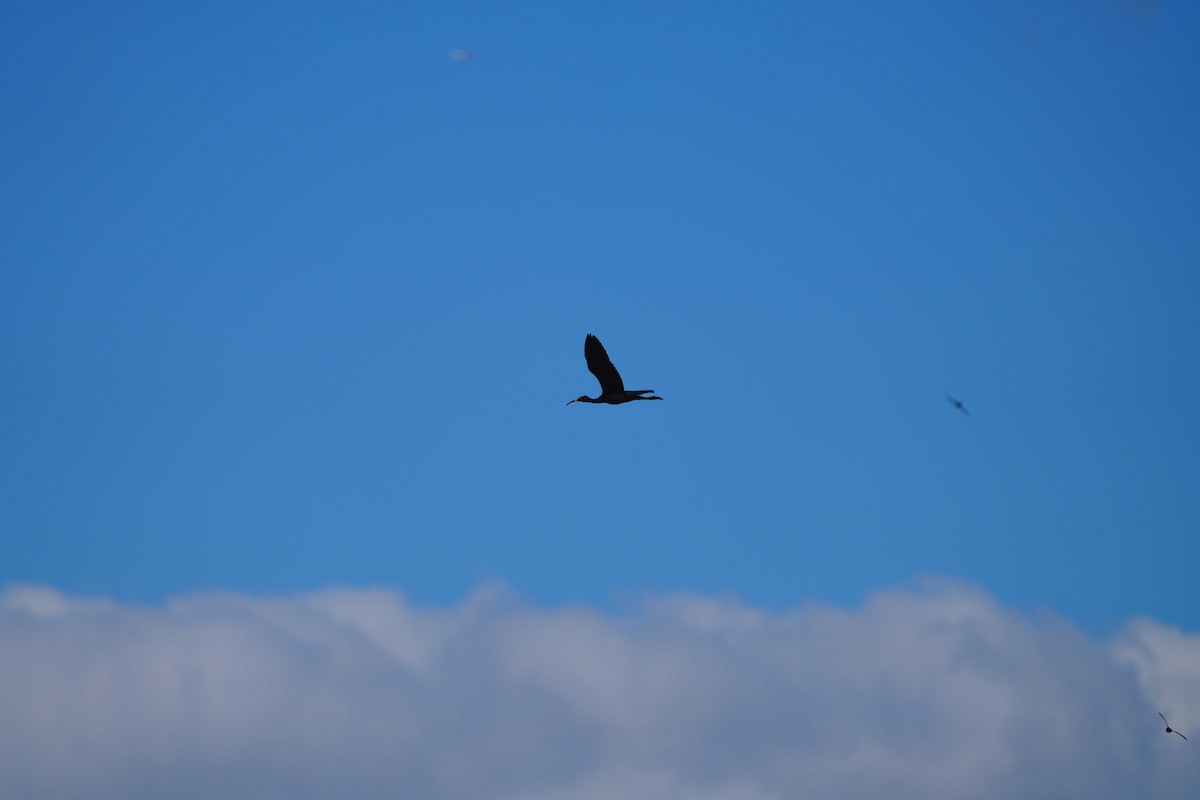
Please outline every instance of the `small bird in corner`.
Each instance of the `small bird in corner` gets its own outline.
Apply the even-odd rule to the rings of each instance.
[[[1157,712],[1161,719],[1162,718],[1165,725],[1166,725],[1165,732],[1169,734],[1171,733],[1175,733],[1186,741],[1187,737],[1178,731],[1171,728],[1168,722],[1161,712]]]
[[[966,408],[963,402],[947,394],[946,397],[949,403],[965,415],[969,415],[969,412]]]
[[[626,390],[621,377],[611,361],[600,341],[593,334],[588,334],[585,340],[585,357],[589,371],[597,378],[601,387],[601,394],[595,398],[584,396],[568,402],[567,405],[576,402],[618,404],[638,400],[661,400],[661,397],[653,396],[653,390]]]

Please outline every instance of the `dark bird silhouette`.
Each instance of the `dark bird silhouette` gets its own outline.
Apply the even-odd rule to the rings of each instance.
[[[568,405],[575,402],[618,404],[638,400],[661,400],[661,397],[653,396],[653,390],[626,390],[620,375],[613,365],[602,344],[594,335],[588,334],[585,340],[585,356],[589,370],[599,381],[601,388],[601,394],[595,398],[584,396],[568,402]]]
[[[946,398],[954,407],[965,415],[969,415],[969,412],[961,401],[947,394]]]
[[[1168,721],[1166,719],[1159,711],[1158,714],[1163,720],[1165,725],[1166,725],[1165,732],[1169,734],[1174,733],[1178,735],[1186,741],[1187,737],[1178,731],[1171,728]]]

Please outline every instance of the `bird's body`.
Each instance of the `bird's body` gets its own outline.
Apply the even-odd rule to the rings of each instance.
[[[949,403],[965,415],[969,415],[969,412],[966,408],[963,402],[949,395],[945,395]]]
[[[626,390],[620,375],[613,365],[600,341],[593,334],[588,334],[585,340],[585,356],[589,370],[597,379],[601,386],[601,394],[594,398],[583,396],[568,402],[568,405],[575,402],[619,404],[636,400],[659,400],[663,398],[653,395],[653,390]]]
[[[1169,723],[1160,711],[1158,715],[1162,718],[1165,725],[1165,732],[1169,734],[1174,733],[1182,738],[1186,741],[1187,737],[1178,731],[1171,728]]]

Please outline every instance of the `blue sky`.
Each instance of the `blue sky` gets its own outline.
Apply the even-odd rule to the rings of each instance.
[[[7,798],[425,798],[432,800],[892,798],[1173,798],[1200,793],[1200,590],[1194,576],[1200,557],[1200,275],[1200,6],[1165,0],[1021,0],[1005,3],[511,3],[5,3],[0,10],[0,685],[0,794]],[[657,390],[663,403],[565,406],[597,388],[582,355],[585,334],[598,335],[631,388]],[[1163,734],[1159,711],[1193,741]]]
[[[215,3],[183,10],[152,4],[7,4],[0,17],[1,167],[0,308],[0,581],[143,602],[214,587],[256,593],[388,585],[425,604],[455,603],[483,580],[502,579],[537,604],[609,604],[649,592],[729,592],[774,609],[806,600],[855,605],[875,589],[938,573],[978,585],[1019,610],[1049,609],[1102,636],[1136,615],[1199,629],[1198,531],[1200,174],[1196,7],[1183,3],[830,4],[442,3],[430,4]],[[585,333],[598,334],[630,386],[658,390],[662,404],[563,407],[596,387],[581,353]],[[945,403],[947,391],[967,402],[970,418]],[[475,53],[465,64],[447,57],[456,46]]]

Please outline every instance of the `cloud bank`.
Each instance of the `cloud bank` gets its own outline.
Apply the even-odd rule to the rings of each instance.
[[[47,587],[13,586],[0,593],[0,796],[7,798],[282,798],[383,798],[533,800],[736,800],[901,798],[1173,798],[1200,794],[1200,637],[1146,620],[1131,621],[1112,641],[1098,644],[1061,619],[1027,617],[964,584],[938,580],[874,594],[859,610],[807,605],[785,612],[765,611],[728,597],[668,595],[616,616],[589,608],[543,609],[527,605],[500,586],[485,586],[455,608],[415,608],[395,591],[334,589],[284,598],[206,592],[148,608],[69,597]],[[1163,734],[1157,711],[1162,709],[1194,742]]]

